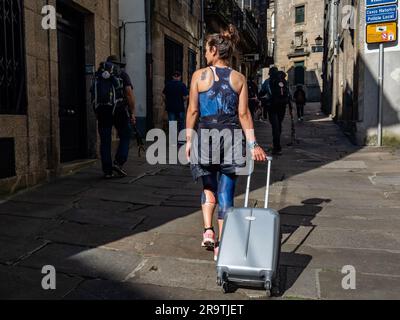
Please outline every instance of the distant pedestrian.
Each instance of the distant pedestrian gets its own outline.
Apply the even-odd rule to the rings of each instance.
[[[248,92],[249,106],[253,119],[257,119],[258,117],[258,109],[259,105],[258,94],[258,90],[257,85],[254,80],[252,76],[250,76],[247,81],[248,87]]]
[[[298,85],[293,97],[297,107],[297,111],[298,119],[299,122],[304,120],[304,108],[307,101],[306,94],[301,85]]]
[[[282,124],[286,114],[287,108],[290,102],[290,94],[289,87],[288,83],[286,79],[287,76],[285,72],[279,71],[270,81],[270,86],[272,97],[271,102],[271,106],[268,111],[269,119],[272,127],[273,135],[273,155],[282,155],[281,139],[282,129]]]
[[[171,122],[176,121],[178,124],[178,134],[184,129],[185,113],[185,104],[188,99],[189,92],[187,87],[182,81],[182,76],[179,71],[174,72],[172,80],[168,81],[163,91],[163,97],[168,115],[168,121]]]
[[[278,71],[279,70],[275,67],[271,67],[269,71],[269,78],[264,81],[262,85],[261,89],[258,95],[261,105],[263,112],[263,118],[266,119],[268,118],[268,111],[271,107],[272,105],[272,101],[271,82],[277,77]]]

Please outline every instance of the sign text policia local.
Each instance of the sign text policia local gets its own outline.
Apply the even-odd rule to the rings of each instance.
[[[398,9],[397,5],[399,0],[366,0],[366,38],[368,44],[375,44],[393,42],[397,42],[398,30]]]

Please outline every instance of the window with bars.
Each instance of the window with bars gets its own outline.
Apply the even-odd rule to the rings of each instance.
[[[305,6],[303,5],[295,8],[295,23],[304,23],[305,21]]]
[[[27,105],[26,90],[25,50],[24,39],[23,9],[24,10],[23,0],[0,0],[0,91],[0,114],[25,114]]]
[[[189,12],[192,16],[194,13],[194,0],[189,0]]]
[[[0,179],[9,178],[9,177],[13,177],[16,175],[15,160],[15,143],[13,138],[0,138]]]

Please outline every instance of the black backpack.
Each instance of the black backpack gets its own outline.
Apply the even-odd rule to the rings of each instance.
[[[106,63],[101,63],[99,69],[96,73],[93,81],[91,91],[93,108],[96,113],[102,110],[110,111],[114,115],[116,107],[124,101],[123,85],[123,81],[121,77],[119,72],[112,63],[104,62]]]
[[[274,79],[271,83],[272,100],[274,104],[285,105],[289,103],[289,96],[290,94],[288,84],[286,80],[284,79]]]

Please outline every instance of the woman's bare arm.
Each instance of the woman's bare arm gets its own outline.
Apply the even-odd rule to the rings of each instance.
[[[192,130],[194,129],[199,116],[199,109],[198,102],[199,100],[198,83],[200,72],[202,70],[198,70],[193,74],[190,89],[189,100],[189,104],[187,112],[186,126],[187,130],[187,142],[191,141],[192,135]]]
[[[239,118],[241,125],[246,137],[247,142],[250,144],[255,144],[256,140],[254,129],[254,124],[250,110],[248,104],[248,88],[246,78],[240,74],[240,82],[242,83],[242,87],[240,91],[239,98]],[[263,149],[259,146],[257,146],[252,149],[253,159],[257,161],[265,161],[267,156]]]

